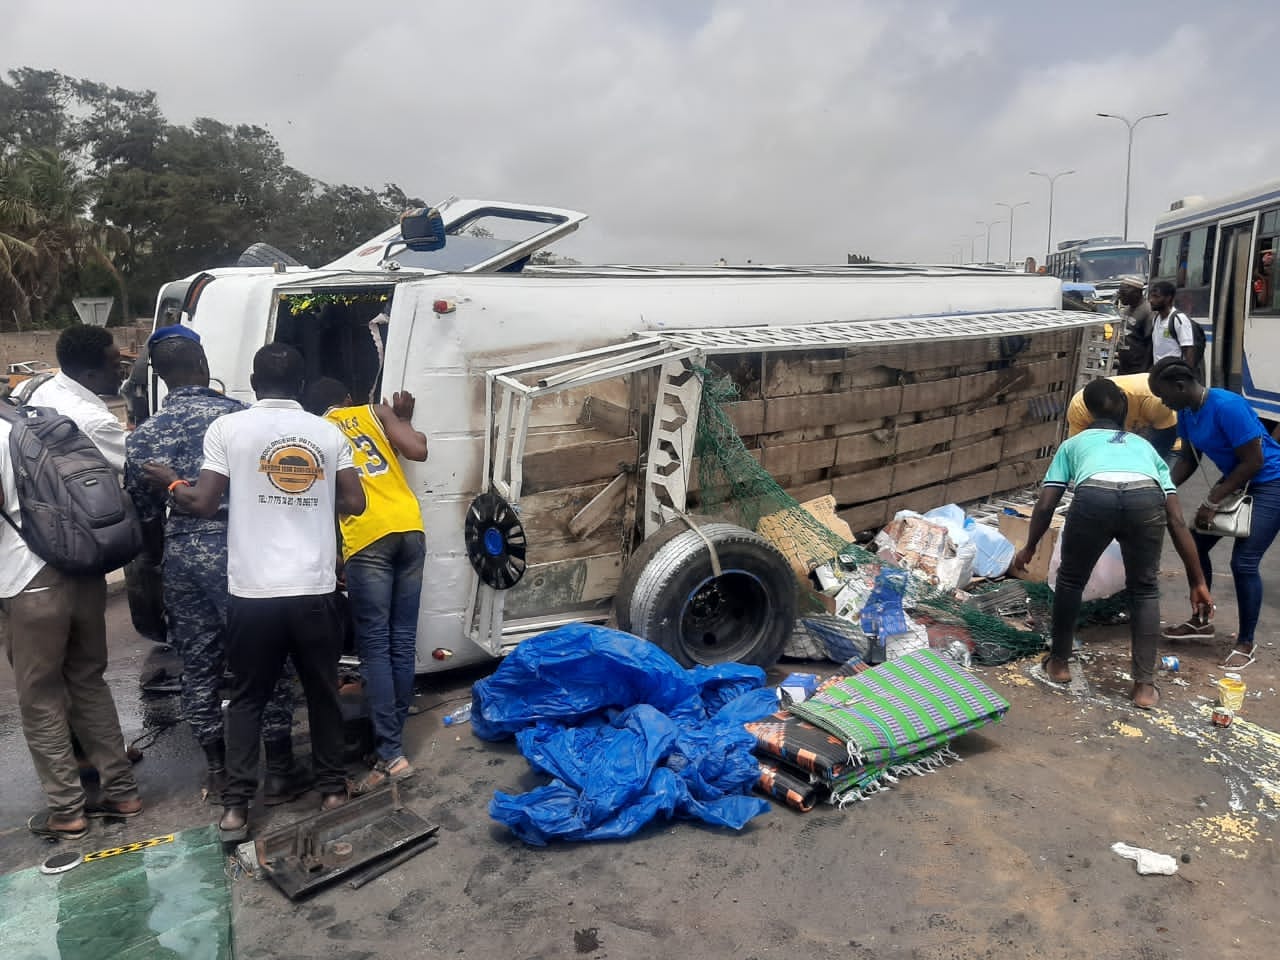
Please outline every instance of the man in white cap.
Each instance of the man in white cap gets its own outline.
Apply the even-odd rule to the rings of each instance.
[[[1117,351],[1117,374],[1123,375],[1148,372],[1153,364],[1153,312],[1144,294],[1145,282],[1143,277],[1130,275],[1121,278],[1117,298],[1122,307],[1123,328]]]

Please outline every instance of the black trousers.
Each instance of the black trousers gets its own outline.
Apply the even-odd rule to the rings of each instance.
[[[338,694],[338,663],[342,646],[342,626],[333,594],[255,599],[230,597],[226,641],[228,666],[234,678],[226,725],[228,779],[224,797],[228,805],[250,804],[258,787],[259,743],[263,710],[270,699],[288,656],[292,658],[306,698],[317,789],[324,793],[345,791],[345,771],[343,765],[343,724]]]
[[[1100,486],[1086,482],[1077,488],[1061,535],[1062,551],[1053,604],[1052,655],[1065,659],[1071,655],[1074,631],[1082,601],[1082,594],[1097,561],[1113,539],[1119,542],[1124,562],[1131,617],[1132,645],[1131,675],[1136,682],[1151,683],[1154,679],[1160,619],[1159,602],[1159,568],[1166,527],[1165,494],[1154,482]]]

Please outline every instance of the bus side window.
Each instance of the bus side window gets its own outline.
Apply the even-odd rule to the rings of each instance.
[[[1275,273],[1273,239],[1268,238],[1260,241],[1256,255],[1253,276],[1254,308],[1260,310],[1273,310],[1276,306],[1273,302],[1275,295]]]

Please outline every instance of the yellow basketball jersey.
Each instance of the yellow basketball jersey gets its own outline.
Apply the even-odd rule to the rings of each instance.
[[[352,448],[355,468],[359,471],[366,496],[366,508],[361,515],[341,518],[344,560],[388,534],[424,530],[420,506],[408,484],[402,467],[372,405],[332,408],[324,415],[346,435]]]

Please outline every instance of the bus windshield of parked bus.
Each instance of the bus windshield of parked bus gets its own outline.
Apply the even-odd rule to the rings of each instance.
[[[1149,271],[1149,254],[1143,246],[1123,248],[1099,249],[1081,251],[1078,256],[1079,281],[1086,283],[1097,283],[1127,275],[1147,276]]]

